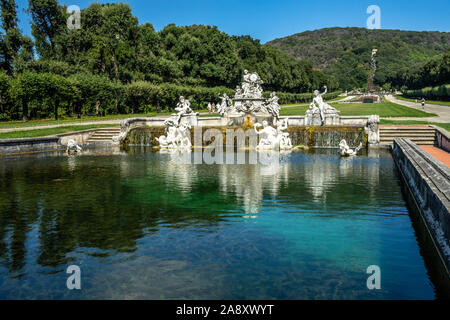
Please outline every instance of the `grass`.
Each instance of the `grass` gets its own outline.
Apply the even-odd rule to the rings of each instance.
[[[141,117],[148,117],[157,116],[170,115],[172,112],[166,112],[162,113],[150,112],[152,113],[130,114],[124,114],[101,116],[102,117],[92,116],[83,116],[80,120],[76,117],[65,117],[59,120],[49,119],[36,120],[32,120],[27,122],[20,121],[16,121],[0,122],[0,128],[30,127],[36,126],[47,125],[67,124],[68,123],[81,124],[88,121],[96,121],[119,120],[128,118]]]
[[[80,125],[41,129],[17,131],[0,133],[0,139],[8,139],[23,138],[42,137],[71,132],[87,130],[92,129],[114,127],[118,125],[100,124],[95,125]]]
[[[432,104],[437,105],[450,106],[450,102],[448,101],[438,101],[426,100],[426,104]],[[406,97],[396,95],[395,97],[399,99],[400,100],[411,102],[416,102],[416,99],[404,98]],[[417,99],[417,102],[420,103],[421,103],[421,100]]]
[[[438,115],[429,113],[389,102],[382,103],[366,104],[352,103],[332,104],[332,106],[341,111],[340,116],[355,116],[359,115],[363,116],[376,114],[382,117],[434,117]],[[304,115],[309,106],[305,105],[301,105],[297,107],[283,108],[280,113],[283,116]]]
[[[450,132],[450,123],[441,123],[431,122],[416,120],[389,120],[381,119],[380,122],[381,125],[435,125],[445,129],[446,130]]]

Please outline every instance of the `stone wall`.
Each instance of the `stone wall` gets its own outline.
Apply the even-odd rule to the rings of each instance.
[[[403,138],[398,138],[394,140],[393,154],[395,162],[400,170],[405,181],[414,197],[416,203],[419,209],[424,222],[435,244],[446,270],[449,275],[450,265],[450,169],[435,159],[411,141]]]
[[[69,140],[74,139],[78,145],[84,145],[90,135],[97,130],[93,129],[89,130],[62,134],[54,136],[30,138],[18,139],[6,139],[0,140],[0,155],[41,152],[60,150],[65,150]]]
[[[0,155],[14,154],[19,153],[25,153],[38,152],[58,150],[65,148],[60,145],[59,140],[61,138],[54,136],[56,137],[41,137],[37,138],[15,139],[6,139],[0,140]]]
[[[447,131],[437,126],[433,126],[436,130],[436,146],[448,152],[450,152],[450,133]]]

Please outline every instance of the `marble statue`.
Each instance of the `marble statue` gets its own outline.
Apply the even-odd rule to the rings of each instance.
[[[257,145],[256,150],[267,150],[276,149],[279,147],[278,134],[277,130],[271,126],[270,127],[267,121],[263,121],[262,125],[258,123],[254,125],[254,129],[256,133],[256,134],[261,136],[258,146]],[[262,129],[258,131],[257,127],[263,127]]]
[[[317,90],[314,91],[314,97],[309,109],[306,114],[305,118],[306,122],[306,125],[319,125],[316,123],[314,123],[317,116],[320,116],[320,125],[325,125],[326,118],[332,118],[331,124],[335,124],[334,122],[338,121],[339,115],[339,111],[334,108],[328,104],[324,101],[323,97],[327,92],[327,88],[328,87],[324,86],[325,92],[321,93]]]
[[[263,82],[260,77],[257,73],[249,73],[248,70],[244,70],[244,73],[242,85],[243,96],[247,98],[260,98],[262,97],[262,93],[263,91],[261,86]]]
[[[155,139],[159,142],[161,149],[183,149],[190,150],[192,146],[190,138],[191,135],[190,130],[191,126],[189,124],[183,123],[179,125],[175,124],[172,122],[166,122],[166,136],[162,136]]]
[[[357,155],[360,150],[362,149],[363,145],[362,143],[354,150],[349,147],[346,141],[347,140],[342,140],[339,144],[341,157],[342,156],[353,156]]]
[[[228,96],[228,95],[224,93],[222,97],[219,93],[219,99],[220,97],[221,101],[218,107],[218,111],[220,115],[221,116],[223,117],[226,113],[232,110],[232,101]]]
[[[379,144],[380,140],[379,127],[380,119],[378,115],[371,115],[368,120],[366,126],[368,134],[368,140],[369,144]]]
[[[279,100],[278,96],[277,98],[275,91],[270,94],[270,98],[266,101],[265,109],[269,114],[273,116],[276,121],[280,120],[279,119],[280,110],[281,108],[278,102]]]
[[[67,149],[67,153],[74,153],[81,152],[82,150],[82,148],[77,144],[75,140],[71,139],[68,142]]]
[[[279,142],[280,150],[289,150],[293,148],[291,138],[290,140],[289,133],[284,131],[288,128],[288,118],[285,118],[287,119],[277,121],[277,138]]]
[[[178,112],[176,116],[178,126],[179,125],[181,121],[181,117],[186,114],[192,113],[191,104],[189,100],[184,98],[183,96],[180,96],[179,101],[175,109],[174,110]]]

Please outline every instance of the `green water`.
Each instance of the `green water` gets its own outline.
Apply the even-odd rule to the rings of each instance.
[[[277,165],[195,165],[177,163],[170,154],[153,153],[144,148],[132,149],[127,153],[112,149],[87,151],[80,155],[69,157],[62,153],[0,158],[0,299],[378,299],[435,299],[434,287],[429,278],[401,191],[399,177],[389,153],[381,151],[350,159],[341,159],[334,150],[284,154]],[[377,264],[381,269],[381,290],[368,290],[366,268]],[[67,290],[68,265],[78,265],[81,269],[81,290]]]

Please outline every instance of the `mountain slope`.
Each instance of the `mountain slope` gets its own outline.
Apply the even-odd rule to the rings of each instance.
[[[363,28],[327,28],[314,31],[308,31],[268,42],[266,45],[274,47],[300,60],[305,59],[310,60],[315,68],[318,68],[335,77],[342,89],[350,89],[364,86],[367,80],[367,71],[372,49],[377,47],[378,51],[377,59],[378,67],[375,82],[381,85],[395,78],[398,73],[404,73],[412,67],[422,64],[433,57],[446,51],[450,46],[450,32],[423,32],[392,30],[370,30]]]

